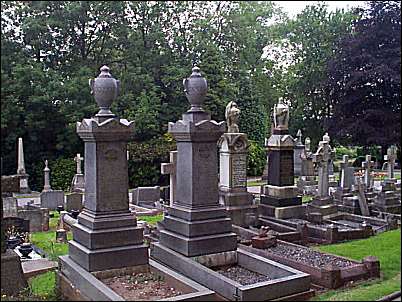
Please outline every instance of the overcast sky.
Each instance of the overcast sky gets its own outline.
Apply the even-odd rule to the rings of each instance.
[[[272,1],[274,2],[280,6],[282,6],[284,10],[288,13],[290,17],[294,17],[297,13],[301,12],[307,5],[311,4],[315,4],[321,2],[326,2],[328,5],[329,10],[334,11],[338,8],[340,9],[342,8],[347,9],[353,7],[359,6],[363,6],[365,2],[366,1]]]

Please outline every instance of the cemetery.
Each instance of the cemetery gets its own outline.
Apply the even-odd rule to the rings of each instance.
[[[400,37],[400,1],[371,2],[332,12],[327,3],[309,3],[297,16],[289,16],[278,1],[145,2],[121,1],[49,1],[29,2],[9,1],[2,4],[2,113],[1,204],[1,301],[401,301],[401,250]],[[390,27],[388,40],[374,40],[371,33]]]

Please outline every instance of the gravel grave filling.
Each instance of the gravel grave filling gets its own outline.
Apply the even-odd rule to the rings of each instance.
[[[144,273],[136,273],[108,278],[101,280],[101,281],[126,300],[133,301],[143,301],[147,300],[152,301],[181,295],[183,293],[170,286],[166,283],[163,277],[152,272],[146,272]]]
[[[291,245],[277,244],[278,245],[265,249],[269,252],[280,256],[287,259],[291,259],[317,268],[321,268],[326,265],[331,264],[336,266],[340,268],[348,267],[356,264],[355,263],[346,259],[345,259],[331,255],[321,253],[313,250],[309,248],[297,247]]]
[[[231,266],[221,267],[215,268],[215,271],[223,275],[228,278],[241,284],[242,285],[248,285],[266,281],[273,280],[272,279],[266,276],[247,269],[238,265],[234,265],[236,266]]]

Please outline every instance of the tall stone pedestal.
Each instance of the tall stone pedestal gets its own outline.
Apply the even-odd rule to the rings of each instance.
[[[15,295],[22,291],[24,288],[29,287],[23,273],[20,258],[13,250],[7,249],[5,253],[1,253],[1,293],[9,295]]]
[[[164,246],[187,257],[237,250],[237,235],[232,232],[232,225],[224,206],[219,205],[217,167],[217,142],[225,130],[225,123],[211,120],[210,115],[201,108],[207,89],[206,79],[202,78],[198,68],[194,66],[192,75],[184,81],[186,94],[192,108],[182,115],[182,119],[174,123],[169,123],[169,131],[174,137],[177,143],[176,196],[161,224],[159,240],[160,245]],[[163,262],[167,259],[157,259]]]
[[[85,189],[84,208],[78,216],[77,222],[72,226],[73,240],[69,242],[69,258],[87,271],[91,272],[140,265],[148,263],[148,252],[147,247],[143,242],[143,233],[142,228],[138,227],[134,214],[130,212],[128,198],[128,178],[127,143],[132,137],[134,133],[134,122],[130,122],[125,119],[118,119],[108,108],[117,94],[118,82],[111,77],[108,67],[104,66],[101,73],[95,82],[91,81],[96,100],[101,110],[93,117],[77,123],[77,133],[85,144]]]
[[[224,133],[218,143],[220,150],[220,171],[219,196],[220,204],[224,205],[229,214],[233,224],[241,226],[246,226],[249,224],[248,215],[256,216],[257,206],[253,204],[253,195],[247,191],[247,150],[249,145],[246,134],[242,133]]]
[[[294,184],[293,157],[294,139],[288,134],[288,130],[274,129],[273,133],[267,142],[268,156],[268,185],[264,186],[260,199],[259,213],[264,216],[275,216],[275,208],[280,207],[286,207],[301,206],[302,202],[302,198],[298,194],[298,189]]]
[[[72,226],[73,240],[69,242],[69,257],[88,271],[94,271],[146,264],[148,260],[147,249],[143,242],[142,228],[137,227],[135,216],[128,209],[128,169],[126,155],[127,140],[133,135],[133,123],[123,119],[111,118],[106,119],[96,118],[84,119],[82,123],[77,123],[77,132],[85,143],[85,182],[86,186],[84,207],[78,218],[78,223]]]
[[[224,207],[219,204],[218,196],[217,171],[217,141],[225,129],[224,123],[219,123],[210,120],[209,114],[202,112],[188,112],[183,115],[183,119],[175,123],[169,123],[169,131],[177,140],[177,186],[176,199],[168,210],[168,214],[164,218],[163,223],[164,229],[160,230],[160,244],[186,256],[195,256],[232,250],[236,249],[236,234],[231,232],[231,221],[228,217]]]

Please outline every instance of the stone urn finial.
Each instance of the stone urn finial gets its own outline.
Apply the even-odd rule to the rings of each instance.
[[[330,137],[328,133],[329,132],[326,132],[323,137],[323,141],[325,141],[329,143],[330,141]]]
[[[184,91],[188,100],[191,105],[189,112],[205,111],[201,108],[207,93],[207,83],[206,79],[202,77],[200,71],[199,67],[195,66],[192,69],[192,73],[189,78],[183,80]]]
[[[119,93],[120,81],[114,79],[110,73],[110,69],[106,66],[102,66],[100,69],[101,73],[99,74],[97,78],[89,80],[89,84],[91,88],[91,94],[94,94],[94,97],[100,109],[96,116],[101,117],[114,117],[115,115],[110,111],[110,107],[112,103],[117,97]]]
[[[47,172],[45,171],[50,171],[50,170],[48,166],[48,160],[45,160],[45,166],[44,171]]]

